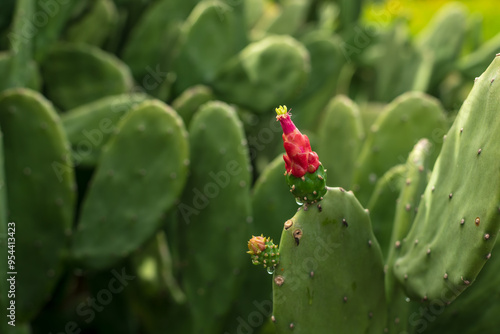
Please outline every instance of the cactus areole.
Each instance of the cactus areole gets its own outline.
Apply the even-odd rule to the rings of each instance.
[[[281,125],[283,130],[282,136],[286,153],[283,156],[285,163],[286,172],[285,173],[286,179],[292,193],[295,197],[298,204],[309,203],[313,203],[321,200],[326,191],[326,171],[319,160],[317,153],[312,151],[308,137],[299,131],[291,119],[291,115],[288,111],[286,106],[282,106],[276,108],[277,118]]]

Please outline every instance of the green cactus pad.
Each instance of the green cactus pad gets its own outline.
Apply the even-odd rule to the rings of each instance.
[[[280,154],[263,170],[253,187],[251,195],[253,220],[249,227],[249,234],[254,235],[258,235],[262,233],[274,240],[279,240],[283,227],[282,222],[295,214],[298,208],[296,203],[291,199],[288,185],[283,177],[283,156]],[[233,310],[229,318],[233,319],[226,330],[231,333],[237,332],[237,328],[242,325],[237,321],[239,317],[247,320],[256,311],[260,313],[264,313],[264,316],[270,316],[272,304],[270,299],[272,295],[272,287],[270,283],[270,277],[260,268],[253,267],[249,268],[245,275],[243,286],[246,288],[240,289],[238,296],[235,299]],[[267,305],[265,313],[260,307],[262,305]],[[248,301],[258,301],[258,306],[257,304]],[[276,124],[275,119],[272,124]]]
[[[289,36],[272,36],[250,44],[222,68],[214,84],[214,90],[216,95],[228,102],[237,104],[259,113],[268,112],[275,105],[276,101],[285,101],[291,98],[306,82],[310,69],[308,53],[304,46]]]
[[[447,128],[444,112],[438,100],[422,93],[416,92],[410,92],[402,95],[389,104],[371,127],[357,161],[357,168],[354,174],[354,184],[353,189],[361,204],[366,204],[378,178],[394,165],[405,162],[408,155],[417,141],[422,138],[427,138],[434,143],[433,158],[437,157],[442,140]]]
[[[139,104],[148,99],[147,95],[138,93],[105,97],[70,110],[62,114],[61,118],[66,132],[71,145],[73,162],[77,166],[95,167],[101,154],[102,148],[107,142],[114,132],[119,121],[125,114]]]
[[[15,11],[13,16],[11,29],[7,36],[10,48],[10,52],[0,52],[0,91],[10,88],[22,87],[37,90],[40,88],[40,77],[37,64],[33,60],[33,36],[27,37],[27,31],[31,31],[33,26],[30,20],[25,18],[34,16],[35,10],[35,0],[18,0],[15,5]]]
[[[380,245],[384,259],[386,259],[388,254],[392,232],[395,213],[396,203],[404,183],[404,179],[407,169],[406,164],[401,164],[395,166],[390,169],[378,180],[372,195],[368,203],[367,208],[369,210],[374,233]]]
[[[190,125],[191,172],[182,200],[178,205],[180,229],[183,240],[181,260],[185,265],[182,271],[182,282],[190,305],[193,318],[194,332],[213,333],[221,333],[224,317],[231,308],[234,297],[240,288],[240,284],[248,267],[248,261],[246,244],[248,235],[248,225],[251,224],[250,197],[249,189],[251,180],[248,151],[242,125],[234,109],[225,103],[214,101],[203,105],[193,118]]]
[[[500,119],[498,115],[498,106],[500,102],[500,87],[497,82],[500,65],[500,58],[498,55],[477,81],[447,134],[441,151],[419,206],[417,215],[411,229],[406,238],[401,241],[400,256],[394,264],[394,273],[410,298],[428,300],[435,303],[444,304],[453,300],[472,283],[489,257],[500,227],[500,172],[498,166],[498,157],[500,153],[497,145],[500,140]]]
[[[399,253],[401,242],[408,232],[414,219],[419,202],[427,184],[429,172],[429,164],[431,149],[431,143],[426,139],[422,139],[415,146],[409,156],[405,166],[404,185],[397,200],[391,240],[388,244],[389,252],[386,262],[386,274],[385,278],[386,296],[388,304],[388,320],[387,327],[391,333],[393,332],[398,333],[409,329],[411,322],[409,318],[416,307],[416,303],[407,301],[406,296],[396,280],[393,271],[393,265]]]
[[[46,24],[37,26],[38,29],[36,34],[33,39],[34,55],[35,59],[39,62],[42,62],[45,58],[47,54],[53,46],[63,35],[68,21],[72,18],[75,13],[75,9],[77,9],[81,6],[82,2],[74,1],[59,1],[55,2],[43,1],[36,1],[36,13],[45,13],[48,14]]]
[[[170,68],[174,55],[178,50],[178,39],[181,32],[181,25],[196,4],[198,0],[161,0],[150,4],[142,15],[131,31],[128,39],[125,44],[122,58],[129,67],[135,79],[139,82],[143,82],[149,76],[151,76],[151,71],[159,70],[163,72]]]
[[[500,313],[500,278],[498,274],[500,271],[500,244],[497,238],[497,242],[491,256],[491,258],[481,271],[473,285],[461,294],[461,296],[445,308],[441,307],[429,307],[425,309],[424,316],[417,320],[416,325],[416,330],[425,329],[425,333],[443,333],[447,332],[452,333],[470,334],[479,333],[495,333],[500,325],[500,320],[498,316]],[[427,321],[430,319],[434,321]]]
[[[433,66],[434,65],[432,55],[435,50],[419,49],[412,44],[412,37],[408,28],[408,24],[407,20],[400,18],[394,22],[393,26],[386,32],[381,34],[380,40],[380,44],[374,46],[378,52],[377,61],[375,67],[377,74],[377,80],[375,88],[375,95],[377,100],[389,102],[398,96],[409,91],[427,91],[431,79]]]
[[[191,120],[196,111],[204,104],[214,99],[213,92],[209,87],[201,85],[197,85],[187,89],[172,102],[172,107],[176,110],[183,120],[187,127],[189,125]]]
[[[117,261],[124,258],[154,234],[161,224],[161,217],[177,200],[184,186],[187,174],[188,154],[187,134],[181,119],[171,108],[156,100],[145,102],[127,114],[118,124],[116,133],[105,145],[89,189],[83,202],[78,226],[74,236],[73,249],[73,256],[87,267],[98,269],[108,267]]]
[[[199,83],[210,83],[214,81],[217,73],[230,58],[236,55],[247,44],[245,27],[245,23],[237,9],[223,1],[202,1],[194,8],[184,24],[181,36],[181,44],[179,52],[173,64],[173,68],[177,76],[175,86],[177,95],[189,87]]]
[[[322,164],[317,169],[314,173],[307,173],[302,177],[296,177],[290,173],[285,175],[286,180],[290,188],[291,193],[295,198],[298,204],[304,203],[309,204],[317,202],[322,200],[322,198],[326,192],[326,172]]]
[[[425,52],[429,52],[433,63],[431,85],[434,86],[440,82],[445,76],[448,71],[452,68],[455,61],[460,55],[465,37],[467,24],[467,8],[462,4],[457,2],[453,2],[441,8],[432,19],[426,28],[419,33],[416,39],[417,48]]]
[[[300,111],[294,114],[294,121],[298,128],[305,130],[316,130],[320,120],[321,114],[336,91],[341,70],[345,63],[345,59],[340,46],[341,42],[339,38],[334,38],[321,32],[316,32],[308,35],[301,40],[309,53],[311,66],[311,72],[305,86],[298,95],[288,104],[293,106],[294,109]]]
[[[258,40],[267,35],[294,35],[297,31],[305,22],[307,18],[307,11],[310,4],[310,0],[296,0],[292,1],[286,1],[279,3],[265,4],[269,7],[264,16],[262,14],[251,32],[254,40]],[[253,2],[261,2],[259,1],[250,1]]]
[[[396,207],[391,239],[389,246],[389,255],[386,263],[390,267],[389,271],[392,271],[392,267],[399,251],[401,241],[407,234],[411,227],[417,212],[418,206],[422,195],[427,185],[430,163],[431,143],[426,139],[421,139],[415,146],[408,158],[406,165],[406,171],[404,179],[404,185],[398,198]],[[389,292],[390,287],[385,286]]]
[[[154,237],[137,252],[133,255],[131,261],[138,278],[138,287],[142,294],[152,299],[161,298],[168,294],[168,299],[174,301],[178,306],[186,302],[186,296],[180,288],[177,280],[174,275],[173,262],[165,232],[161,230]]]
[[[84,14],[80,19],[66,27],[65,34],[67,40],[72,43],[79,43],[98,46],[103,45],[117,23],[118,17],[118,12],[116,6],[112,0],[98,0],[87,3]]]
[[[115,95],[129,92],[132,87],[132,78],[129,69],[116,57],[97,48],[86,45],[58,45],[50,50],[41,66],[42,75],[46,89],[47,96],[59,107],[65,111],[106,96]]]
[[[457,65],[459,71],[466,77],[471,80],[480,75],[484,70],[490,64],[492,56],[500,52],[500,33],[494,37],[485,42],[485,43],[475,50],[461,59],[460,60]]]
[[[325,169],[328,171],[328,183],[332,186],[350,189],[355,163],[360,150],[364,135],[361,118],[357,105],[345,96],[339,95],[330,101],[326,109],[318,131],[318,138],[317,152]]]
[[[386,319],[383,262],[379,246],[372,232],[369,215],[362,207],[352,193],[339,188],[328,188],[320,207],[310,206],[307,211],[302,209],[285,224],[280,243],[280,264],[276,267],[273,284],[273,320],[278,334],[285,333],[326,333],[335,331],[341,333],[381,333]]]
[[[16,321],[20,323],[31,319],[49,299],[60,275],[63,257],[66,251],[67,239],[70,233],[74,213],[75,187],[73,170],[71,167],[69,146],[60,121],[51,104],[37,93],[26,89],[11,89],[0,94],[0,126],[3,133],[6,184],[7,192],[8,220],[16,224],[15,235],[15,270],[18,274],[16,278]],[[36,285],[32,282],[36,277]]]

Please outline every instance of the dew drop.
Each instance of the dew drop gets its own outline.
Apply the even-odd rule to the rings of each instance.
[[[275,267],[272,266],[268,266],[267,269],[268,274],[272,275],[275,271]]]
[[[295,199],[297,204],[301,206],[305,203],[303,201],[300,197],[296,197]]]

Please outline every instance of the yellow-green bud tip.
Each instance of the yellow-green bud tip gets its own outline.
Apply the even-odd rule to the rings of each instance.
[[[280,106],[277,108],[275,108],[275,110],[278,116],[285,115],[286,115],[288,111],[286,105],[282,105],[284,106]]]

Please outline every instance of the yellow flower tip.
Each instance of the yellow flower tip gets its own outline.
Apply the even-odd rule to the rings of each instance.
[[[278,116],[286,115],[288,111],[286,105],[281,106],[281,105],[277,108],[275,108],[275,110]]]

